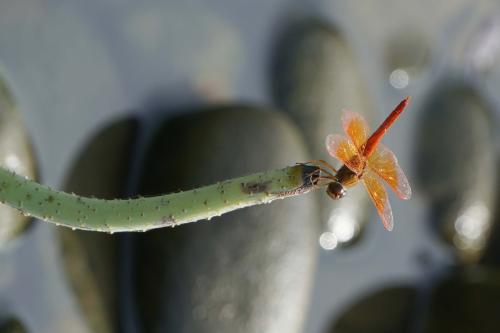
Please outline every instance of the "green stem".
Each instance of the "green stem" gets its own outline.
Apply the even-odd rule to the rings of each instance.
[[[0,201],[17,209],[23,213],[53,223],[77,229],[111,232],[130,231],[143,231],[167,226],[171,227],[190,222],[211,218],[233,210],[305,193],[315,188],[319,170],[314,166],[299,164],[292,167],[254,174],[187,191],[165,195],[124,200],[107,200],[84,197],[55,190],[17,175],[11,171],[0,168]]]

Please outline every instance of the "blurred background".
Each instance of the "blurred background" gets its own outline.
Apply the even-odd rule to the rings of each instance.
[[[319,158],[331,160],[323,146],[326,134],[341,132],[340,117],[343,107],[363,114],[374,129],[401,99],[410,94],[413,102],[383,140],[395,153],[413,188],[413,198],[405,202],[390,194],[395,223],[395,231],[386,233],[362,185],[336,203],[321,191],[281,202],[231,213],[213,221],[145,233],[112,235],[69,230],[26,218],[3,206],[0,212],[0,332],[497,332],[500,326],[500,258],[498,137],[500,101],[500,6],[494,1],[298,1],[269,0],[243,1],[18,0],[0,2],[0,163],[50,186],[83,195],[112,198],[163,193],[204,185],[223,179]]]

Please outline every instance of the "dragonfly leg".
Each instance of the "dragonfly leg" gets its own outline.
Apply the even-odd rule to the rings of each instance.
[[[320,176],[317,178],[316,185],[320,186],[325,185],[331,182],[337,182],[337,178],[333,177],[335,176],[331,176],[325,175],[327,176]],[[318,184],[320,180],[326,180],[329,181],[325,184],[319,185]]]
[[[338,171],[327,162],[323,160],[319,159],[321,160],[311,160],[306,163],[308,163],[316,165],[320,170],[329,175],[333,177],[335,176],[331,173],[332,172],[326,170],[325,167],[331,170],[335,173]],[[322,166],[324,167],[321,167]]]
[[[330,181],[337,181],[337,179],[335,175],[330,171],[325,168],[327,168],[333,170],[336,174],[337,170],[330,165],[330,164],[323,160],[311,160],[304,163],[307,164],[312,164],[318,169],[307,175],[307,177],[310,177],[311,184],[312,183],[316,185],[317,184],[319,179],[326,179]],[[315,181],[312,180],[313,176],[316,176]],[[317,171],[319,169],[320,173],[318,176]],[[325,175],[321,175],[322,172]],[[301,164],[303,163],[298,163]]]
[[[330,164],[324,160],[323,159],[319,159],[317,160],[311,160],[306,163],[309,163],[318,165],[322,165],[327,168],[331,170],[335,173],[339,170],[336,169]]]

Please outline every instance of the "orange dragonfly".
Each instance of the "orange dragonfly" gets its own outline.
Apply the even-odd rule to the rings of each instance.
[[[365,120],[361,115],[354,112],[345,110],[342,116],[342,122],[344,130],[348,137],[336,134],[327,135],[326,146],[330,155],[345,163],[338,171],[324,160],[311,161],[325,174],[322,178],[330,180],[326,192],[332,199],[341,199],[346,193],[345,189],[353,186],[362,180],[380,216],[384,226],[390,232],[393,228],[393,216],[387,193],[381,181],[383,179],[401,199],[411,199],[411,189],[407,179],[400,167],[393,152],[380,143],[383,136],[409,103],[410,97],[406,97],[391,113],[373,134],[368,138],[369,129]],[[330,169],[333,173],[327,170],[323,167]]]

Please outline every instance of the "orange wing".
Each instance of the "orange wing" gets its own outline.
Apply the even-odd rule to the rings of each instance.
[[[363,117],[359,114],[348,110],[343,110],[342,117],[342,121],[343,127],[345,132],[355,145],[361,155],[364,147],[369,135],[369,128],[367,123]]]
[[[394,225],[392,212],[387,193],[378,177],[370,170],[366,170],[364,175],[362,179],[367,190],[376,208],[384,226],[388,231],[392,230]]]
[[[374,152],[368,159],[368,167],[379,176],[388,183],[388,184],[401,199],[409,200],[411,196],[411,188],[405,175],[398,164],[397,159],[392,151],[380,143]]]
[[[343,136],[336,134],[332,134],[327,136],[326,141],[326,146],[328,151],[331,156],[336,158],[345,164],[348,168],[357,173],[361,173],[363,168],[363,164],[362,155],[358,151],[358,150],[351,140]]]

